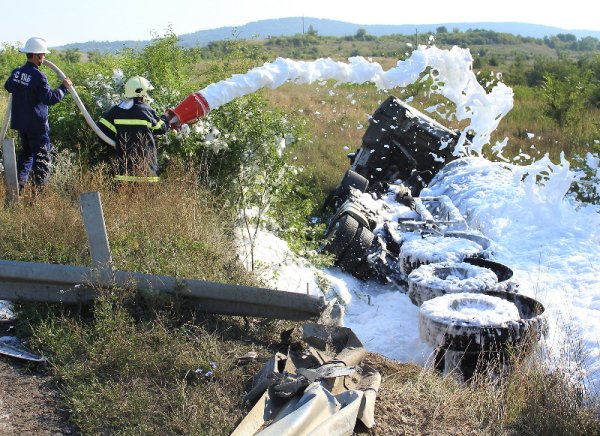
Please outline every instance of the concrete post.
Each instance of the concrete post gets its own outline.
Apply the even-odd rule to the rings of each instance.
[[[92,268],[103,269],[112,269],[112,260],[102,207],[99,192],[89,192],[81,194],[80,199],[80,206],[85,228],[87,234],[90,253],[92,264]]]
[[[0,140],[4,140],[10,121],[11,112],[12,98],[12,94],[9,94],[9,96],[6,110],[2,126],[0,132]]]
[[[10,205],[16,203],[19,197],[19,190],[17,174],[16,158],[14,140],[12,139],[6,139],[2,141],[4,171],[6,195],[6,205]]]

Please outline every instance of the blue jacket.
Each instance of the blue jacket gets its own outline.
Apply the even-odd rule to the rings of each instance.
[[[62,83],[57,89],[52,90],[48,82],[46,75],[40,71],[38,67],[32,62],[27,62],[26,64],[13,70],[10,76],[5,83],[4,88],[12,94],[11,128],[16,130],[23,131],[33,134],[41,133],[49,131],[48,116],[48,107],[61,101],[68,91]]]

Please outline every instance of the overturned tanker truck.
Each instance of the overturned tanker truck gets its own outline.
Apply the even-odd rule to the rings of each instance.
[[[494,243],[478,230],[471,228],[448,196],[418,196],[435,176],[454,166],[466,164],[454,153],[461,134],[444,126],[394,96],[389,96],[373,114],[359,150],[348,155],[351,164],[341,181],[324,202],[322,209],[330,219],[320,249],[333,255],[337,266],[363,280],[373,278],[389,283],[408,295],[412,303],[420,307],[419,330],[421,338],[437,349],[434,365],[441,370],[458,370],[468,378],[483,354],[494,358],[517,346],[529,345],[540,339],[546,329],[545,309],[541,303],[519,293],[519,286],[510,268],[494,260]],[[462,314],[473,310],[480,314],[475,320]]]

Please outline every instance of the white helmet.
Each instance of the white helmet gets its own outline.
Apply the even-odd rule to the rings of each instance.
[[[51,53],[48,49],[47,44],[45,39],[38,37],[33,37],[28,39],[24,47],[20,51],[24,53],[40,54],[42,53],[47,54]]]
[[[148,96],[148,91],[154,89],[148,80],[143,77],[139,76],[134,76],[129,79],[125,84],[125,98],[143,97]]]

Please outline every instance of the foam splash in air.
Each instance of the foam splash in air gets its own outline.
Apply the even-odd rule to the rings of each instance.
[[[432,84],[428,91],[433,94],[440,94],[455,104],[456,109],[453,115],[459,121],[470,119],[470,123],[463,131],[455,151],[462,154],[467,132],[472,131],[475,135],[469,148],[470,151],[480,154],[483,148],[490,140],[490,136],[502,118],[509,112],[513,105],[513,90],[501,82],[497,82],[489,93],[478,82],[472,68],[473,59],[469,50],[455,47],[450,50],[443,50],[436,47],[419,46],[406,60],[397,61],[396,66],[386,71],[381,65],[361,57],[350,57],[348,63],[335,61],[329,58],[312,61],[298,61],[282,58],[255,68],[244,74],[237,74],[227,79],[210,85],[199,91],[213,110],[239,97],[253,93],[263,88],[274,89],[288,82],[299,84],[308,84],[325,80],[336,80],[338,84],[346,83],[355,84],[373,83],[379,90],[391,90],[395,88],[403,88],[420,80],[431,78]]]

